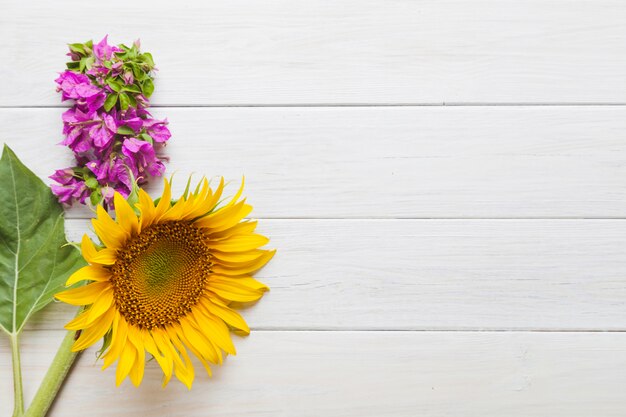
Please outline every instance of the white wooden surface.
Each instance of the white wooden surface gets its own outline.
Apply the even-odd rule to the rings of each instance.
[[[173,383],[162,391],[157,370],[150,364],[144,386],[114,388],[113,372],[100,372],[91,351],[82,356],[50,415],[134,416],[140,413],[155,416],[479,416],[623,416],[626,405],[626,135],[626,3],[615,0],[287,1],[248,2],[239,0],[191,1],[183,6],[171,1],[60,2],[0,0],[0,77],[4,81],[0,101],[0,135],[42,179],[71,161],[67,150],[59,146],[62,108],[52,80],[64,64],[65,43],[109,35],[113,42],[128,42],[139,36],[160,67],[154,100],[156,116],[169,118],[174,136],[167,148],[169,173],[223,175],[236,182],[245,173],[254,213],[279,253],[258,276],[273,289],[258,305],[243,311],[254,331],[249,338],[236,340],[239,352],[210,378],[199,375],[191,392]],[[72,309],[56,303],[34,318],[23,336],[26,395],[29,401],[52,357]],[[12,406],[8,343],[0,337],[0,416],[9,416]],[[67,234],[75,240],[88,229],[87,209],[68,211]]]
[[[626,32],[626,3],[620,0],[283,0],[253,1],[240,0],[186,1],[183,8],[169,0],[136,1],[108,0],[106,4],[79,0],[2,0],[0,19],[0,47],[11,60],[1,65],[0,78],[5,81],[0,105],[57,105],[59,101],[48,81],[64,62],[64,44],[109,33],[118,41],[141,37],[146,48],[154,52],[161,75],[154,102],[161,105],[320,104],[383,103],[387,104],[517,102],[625,103],[626,92]]]
[[[249,197],[255,204],[255,216],[267,218],[501,218],[626,217],[626,166],[623,156],[626,151],[626,106],[549,106],[414,107],[253,108],[158,108],[154,116],[168,118],[174,137],[166,148],[172,162],[167,169],[181,178],[176,185],[182,192],[187,174],[224,175],[236,181],[245,173]],[[0,109],[0,125],[6,128],[0,135],[10,141],[16,152],[44,178],[58,167],[71,165],[71,153],[56,144],[62,139],[60,118],[63,109]],[[83,217],[89,213],[83,210],[69,215]]]

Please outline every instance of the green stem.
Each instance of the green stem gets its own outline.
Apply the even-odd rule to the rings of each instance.
[[[72,352],[71,347],[76,338],[76,332],[70,330],[63,340],[52,363],[45,376],[35,396],[24,417],[44,417],[47,413],[63,383],[75,360],[79,356],[79,352]]]
[[[14,395],[14,410],[13,417],[21,417],[24,413],[24,408],[23,391],[21,369],[18,334],[10,334],[11,343],[12,359]]]

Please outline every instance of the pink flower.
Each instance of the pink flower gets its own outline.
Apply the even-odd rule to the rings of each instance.
[[[92,84],[90,80],[86,75],[67,70],[60,74],[60,76],[54,81],[58,84],[57,91],[62,92],[62,101],[70,99],[75,99],[91,97],[100,92],[100,89]]]
[[[92,126],[89,131],[89,134],[93,142],[93,145],[100,151],[109,146],[117,131],[118,126],[114,118],[110,115],[106,113],[102,113],[99,119],[93,119],[97,124]]]
[[[162,120],[162,121],[154,119],[145,119],[143,125],[146,131],[152,138],[156,142],[161,143],[167,141],[171,137],[171,133],[166,126],[168,123],[167,119]]]
[[[51,187],[52,192],[56,195],[61,203],[70,205],[73,200],[78,200],[84,204],[89,195],[89,191],[84,182],[75,176],[72,168],[67,168],[62,170],[57,170],[50,178],[59,183],[59,185],[53,184]]]
[[[93,51],[95,56],[97,60],[101,61],[106,60],[110,60],[113,53],[121,51],[121,49],[115,46],[108,45],[107,39],[109,35],[106,35],[99,43],[93,46]]]
[[[76,105],[62,114],[62,119],[64,123],[63,133],[67,136],[61,143],[76,152],[86,152],[91,148],[92,144],[91,140],[88,134],[88,128],[94,123],[93,114],[86,113],[82,111]]]
[[[141,129],[144,123],[144,119],[140,118],[138,113],[135,108],[130,107],[125,111],[121,113],[118,119],[118,123],[121,127],[121,125],[127,126],[132,129],[137,134]]]
[[[128,138],[123,143],[122,150],[123,154],[127,157],[131,167],[135,167],[138,177],[145,179],[145,172],[152,176],[160,176],[164,172],[165,167],[161,161],[157,158],[153,146],[148,142],[139,140],[135,138]]]

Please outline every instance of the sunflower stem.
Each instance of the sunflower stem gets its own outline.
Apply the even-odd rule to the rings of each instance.
[[[44,417],[54,401],[62,385],[76,358],[79,356],[80,352],[72,352],[71,347],[76,338],[76,331],[69,331],[66,335],[61,344],[50,367],[47,372],[30,406],[23,417]]]
[[[21,368],[21,364],[19,348],[19,337],[17,333],[10,335],[11,342],[12,362],[13,375],[14,397],[14,408],[13,417],[21,417],[24,413],[24,407],[23,392]]]

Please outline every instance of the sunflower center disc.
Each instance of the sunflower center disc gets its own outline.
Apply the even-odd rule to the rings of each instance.
[[[188,314],[196,304],[203,292],[204,286],[210,274],[211,262],[209,251],[204,242],[205,237],[201,230],[186,222],[175,221],[152,225],[144,230],[136,237],[129,241],[126,246],[118,251],[117,260],[112,269],[112,281],[116,305],[119,311],[129,323],[147,329],[162,327],[175,322],[180,318]]]

